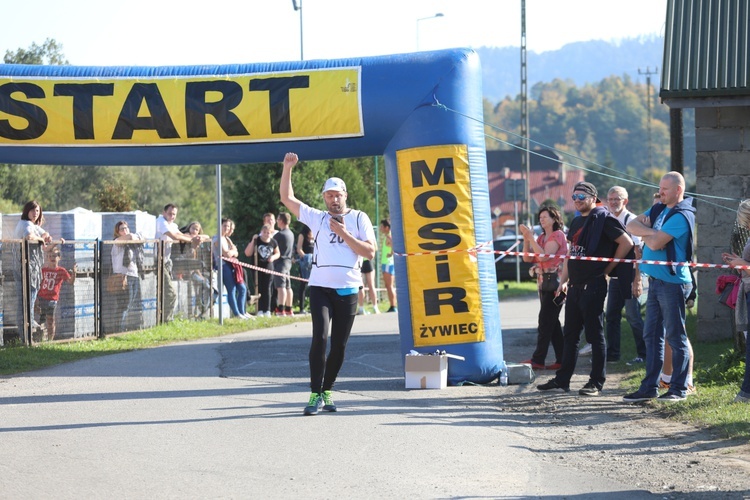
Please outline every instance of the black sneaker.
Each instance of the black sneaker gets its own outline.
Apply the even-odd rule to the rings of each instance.
[[[308,403],[304,410],[304,415],[313,415],[317,414],[320,408],[323,404],[323,396],[319,393],[311,393]]]
[[[537,388],[538,390],[545,391],[557,389],[561,389],[564,392],[569,392],[570,388],[567,386],[563,386],[559,385],[557,381],[554,378],[543,384],[538,385]]]
[[[590,396],[596,396],[600,395],[601,391],[594,382],[590,381],[579,390],[579,395]]]
[[[682,401],[686,400],[686,396],[674,393],[668,392],[656,398],[657,401],[664,402],[673,402]]]
[[[657,393],[652,394],[648,394],[638,391],[626,395],[622,397],[624,403],[634,403],[647,401],[656,399],[658,395]]]

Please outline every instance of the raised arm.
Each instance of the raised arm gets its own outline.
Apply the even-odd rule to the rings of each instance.
[[[281,201],[289,211],[297,217],[299,217],[299,214],[301,202],[295,197],[292,185],[291,175],[292,169],[298,162],[298,156],[294,153],[286,153],[283,163],[282,175],[280,185],[280,195]]]

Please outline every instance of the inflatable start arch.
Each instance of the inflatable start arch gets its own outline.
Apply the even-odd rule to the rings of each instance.
[[[367,58],[239,65],[170,67],[91,67],[0,65],[0,163],[71,165],[170,165],[280,162],[287,151],[295,151],[302,160],[384,155],[396,260],[401,348],[404,354],[413,349],[425,353],[443,350],[466,357],[466,362],[449,362],[449,383],[490,383],[504,368],[493,254],[469,251],[492,240],[489,198],[482,119],[481,70],[478,55],[470,50],[454,50]]]

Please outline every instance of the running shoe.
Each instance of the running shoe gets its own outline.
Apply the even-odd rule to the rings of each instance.
[[[323,396],[319,393],[311,393],[308,403],[304,410],[304,415],[308,416],[317,414],[319,410],[323,404]]]
[[[656,399],[658,397],[658,393],[650,394],[645,393],[638,391],[625,395],[622,399],[624,403],[634,403],[647,401]]]
[[[579,395],[590,396],[596,396],[600,395],[601,391],[596,385],[593,381],[589,381],[584,387],[579,390]]]
[[[337,408],[333,401],[332,396],[332,392],[329,390],[327,390],[322,393],[323,404],[324,402],[323,409],[324,411],[335,412],[337,411]]]
[[[586,344],[584,347],[579,350],[579,355],[590,355],[592,351],[592,347],[591,344]]]
[[[636,357],[626,363],[627,366],[632,366],[637,364],[641,364],[645,362],[645,359],[641,357]]]
[[[542,364],[536,363],[534,362],[530,359],[527,360],[523,361],[522,360],[521,364],[527,364],[531,365],[532,369],[539,370],[544,370],[545,366]]]
[[[557,381],[554,378],[543,384],[538,385],[537,388],[538,390],[545,391],[557,389],[560,389],[564,392],[569,392],[569,387],[559,385]]]
[[[658,397],[656,400],[662,402],[673,402],[682,401],[686,400],[686,396],[684,396],[674,393],[668,392]]]

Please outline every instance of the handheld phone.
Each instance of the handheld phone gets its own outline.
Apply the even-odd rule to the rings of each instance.
[[[566,299],[566,293],[562,292],[561,293],[554,297],[553,299],[553,303],[557,306],[562,306]]]
[[[343,216],[339,215],[335,215],[330,217],[335,220],[341,224],[343,224]]]

